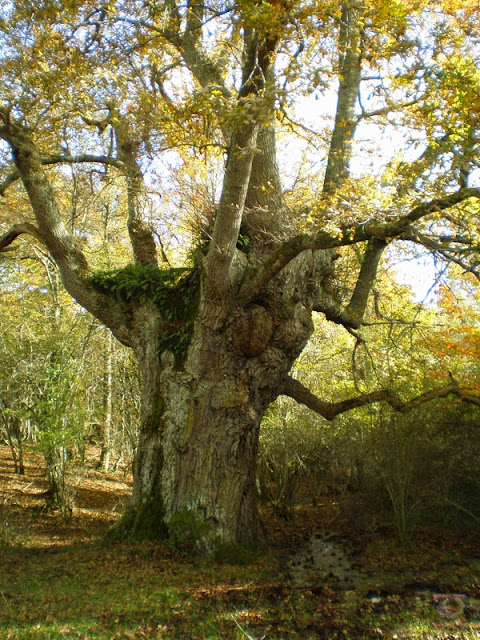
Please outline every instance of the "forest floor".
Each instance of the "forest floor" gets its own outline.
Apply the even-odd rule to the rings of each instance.
[[[295,521],[287,523],[275,517],[268,506],[262,511],[270,547],[241,565],[184,559],[161,544],[104,544],[101,536],[119,517],[131,489],[131,481],[121,473],[106,474],[89,467],[72,467],[68,480],[75,494],[72,518],[66,522],[57,511],[46,511],[44,493],[47,488],[42,454],[27,449],[25,476],[15,475],[9,448],[0,444],[0,640],[118,639],[217,640],[333,639],[464,640],[480,639],[480,538],[458,532],[434,528],[419,530],[408,545],[398,543],[388,529],[366,532],[352,526],[335,505],[324,503],[313,507],[310,501],[297,507]],[[320,539],[328,531],[329,538],[351,559],[352,583],[340,585],[333,575],[316,576],[310,584],[300,583],[291,574],[291,558],[313,538]]]

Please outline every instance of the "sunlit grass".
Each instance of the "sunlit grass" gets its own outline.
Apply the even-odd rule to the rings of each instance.
[[[106,545],[86,543],[35,546],[33,539],[27,543],[20,538],[0,544],[0,640],[126,640],[150,638],[156,640],[336,640],[480,640],[480,633],[475,622],[463,616],[453,621],[442,620],[431,594],[409,592],[405,585],[416,580],[451,585],[452,591],[464,590],[471,596],[480,593],[478,546],[472,542],[463,544],[454,532],[425,531],[410,545],[400,544],[391,536],[355,534],[357,584],[350,590],[337,589],[334,583],[319,579],[310,588],[295,586],[289,579],[286,568],[287,546],[295,547],[318,526],[318,513],[310,507],[299,511],[293,524],[268,519],[269,531],[274,533],[271,551],[250,556],[250,563],[237,566],[219,562],[190,561],[159,544]],[[349,539],[344,531],[342,544],[348,549]]]

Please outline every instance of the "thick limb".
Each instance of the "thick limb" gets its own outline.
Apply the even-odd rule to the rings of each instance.
[[[130,333],[127,320],[122,307],[113,297],[106,296],[96,291],[88,280],[90,273],[89,266],[85,256],[78,246],[74,238],[67,228],[60,214],[53,189],[45,173],[42,159],[30,134],[26,132],[20,124],[11,120],[9,113],[3,112],[3,124],[0,128],[0,137],[7,141],[12,150],[17,171],[22,180],[38,225],[26,227],[22,225],[2,238],[5,246],[21,234],[16,231],[28,231],[37,237],[42,239],[59,268],[65,288],[77,301],[99,319],[112,329],[117,338],[125,344],[130,344]]]
[[[286,395],[309,408],[328,420],[333,420],[336,416],[346,412],[372,403],[383,402],[388,403],[396,412],[406,413],[430,401],[453,394],[465,401],[478,404],[478,400],[461,390],[455,381],[438,388],[419,395],[408,401],[403,401],[390,390],[381,390],[357,396],[338,402],[330,402],[320,399],[296,379],[286,376],[281,385],[281,394]]]
[[[442,198],[437,198],[413,207],[407,214],[385,218],[372,219],[365,223],[345,224],[340,224],[332,231],[322,228],[311,234],[301,234],[289,239],[273,251],[260,265],[256,265],[247,273],[240,293],[242,301],[252,300],[262,294],[270,281],[292,261],[296,256],[305,251],[328,249],[351,245],[376,238],[381,241],[387,239],[400,238],[410,239],[412,235],[412,229],[411,225],[431,215],[451,208],[471,198],[480,201],[480,188],[464,188]]]

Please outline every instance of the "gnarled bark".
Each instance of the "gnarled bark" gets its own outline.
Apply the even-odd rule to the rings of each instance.
[[[279,393],[282,381],[313,331],[311,315],[314,289],[310,284],[330,268],[330,260],[308,253],[301,256],[270,284],[262,300],[245,306],[230,301],[226,303],[230,311],[221,324],[212,327],[199,310],[192,339],[184,365],[179,368],[172,354],[166,350],[160,357],[156,347],[159,333],[158,313],[147,306],[134,312],[135,320],[135,349],[141,365],[143,386],[141,427],[134,467],[134,492],[129,510],[120,528],[121,535],[132,536],[166,536],[180,515],[205,525],[198,545],[210,551],[219,543],[238,544],[257,542],[262,538],[262,528],[258,519],[255,484],[257,451],[260,423],[266,409]]]

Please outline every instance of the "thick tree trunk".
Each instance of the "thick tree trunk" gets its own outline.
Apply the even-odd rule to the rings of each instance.
[[[158,354],[157,325],[152,309],[138,310],[136,320],[139,336],[135,346],[141,365],[143,386],[141,427],[134,467],[134,490],[130,507],[119,530],[123,537],[175,537],[179,527],[190,533],[188,543],[210,552],[218,545],[252,544],[262,539],[262,527],[258,517],[256,495],[256,464],[260,423],[266,409],[279,393],[282,381],[311,334],[313,328],[309,298],[312,282],[320,278],[331,263],[328,255],[304,253],[282,272],[263,299],[245,308],[234,308],[220,329],[203,323],[200,308],[191,344],[184,364],[180,369],[171,353]]]
[[[167,354],[155,364],[145,358],[143,368],[142,420],[134,466],[134,489],[131,505],[125,521],[128,536],[154,538],[166,536],[179,517],[191,528],[203,522],[198,542],[210,548],[215,540],[232,543],[241,543],[258,539],[260,535],[255,493],[255,471],[259,425],[267,401],[259,398],[252,401],[248,387],[247,372],[238,375],[231,358],[218,368],[226,350],[219,345],[218,356],[209,362],[210,374],[199,380],[185,371],[176,371]]]
[[[212,376],[188,386],[178,380],[171,386],[170,397],[178,397],[175,388],[179,391],[180,402],[173,406],[167,406],[170,411],[164,447],[165,452],[163,474],[166,519],[170,522],[178,514],[186,513],[207,525],[202,532],[203,542],[210,546],[216,541],[231,543],[247,543],[258,539],[260,535],[255,492],[256,459],[259,427],[262,411],[257,402],[252,402],[246,382],[246,371],[237,381],[230,370],[230,377],[219,371],[212,372]]]
[[[215,542],[246,543],[261,537],[255,494],[256,458],[260,421],[271,394],[251,393],[251,379],[243,358],[228,352],[228,338],[217,339],[217,353],[204,363],[204,375],[197,377],[192,372],[175,370],[173,358],[167,353],[160,359],[156,353],[154,359],[145,353],[143,367],[142,420],[134,466],[134,489],[131,505],[125,521],[128,536],[154,538],[167,536],[174,526],[199,527],[198,544],[210,550]],[[198,345],[192,350],[197,358]]]

